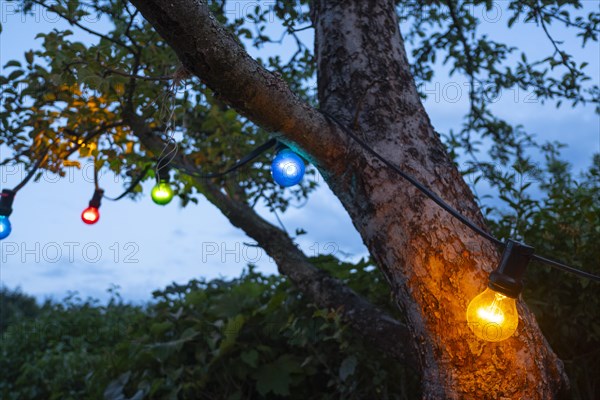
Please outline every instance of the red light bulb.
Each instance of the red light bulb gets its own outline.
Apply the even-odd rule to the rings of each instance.
[[[97,223],[100,217],[99,210],[104,191],[98,187],[95,191],[93,196],[89,203],[89,207],[84,210],[81,215],[82,221],[86,224],[91,225]]]
[[[83,211],[81,215],[82,221],[87,224],[90,225],[94,224],[99,220],[100,216],[98,208],[90,206]]]

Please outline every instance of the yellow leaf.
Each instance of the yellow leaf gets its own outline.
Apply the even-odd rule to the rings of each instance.
[[[66,167],[76,167],[77,169],[81,169],[81,165],[79,161],[63,160],[63,165]]]

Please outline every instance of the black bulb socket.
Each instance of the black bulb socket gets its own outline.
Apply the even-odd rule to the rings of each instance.
[[[511,298],[517,298],[523,289],[523,285],[522,278],[529,262],[534,252],[534,248],[514,240],[509,239],[506,244],[500,263],[497,269],[490,274],[488,287],[493,290]]]
[[[170,162],[170,158],[164,158],[160,160],[159,160],[156,167],[156,175],[158,182],[169,182],[170,180],[170,170],[171,168],[169,164]]]
[[[102,189],[96,189],[92,198],[89,203],[89,206],[92,207],[96,208],[100,208],[101,202],[101,200],[104,194],[104,190]]]
[[[8,189],[3,189],[0,195],[0,216],[10,216],[12,212],[12,206],[16,192],[12,190]]]
[[[287,149],[290,147],[288,146],[282,142],[281,141],[277,141],[275,147],[275,152],[276,154],[285,149]]]

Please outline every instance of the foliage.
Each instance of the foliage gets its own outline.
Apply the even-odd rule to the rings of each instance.
[[[232,280],[192,281],[185,285],[174,284],[161,291],[154,292],[155,302],[145,310],[122,304],[116,297],[106,306],[70,298],[61,304],[48,304],[37,318],[23,320],[10,326],[3,341],[0,377],[0,393],[3,399],[38,399],[123,398],[134,399],[220,398],[224,399],[277,398],[307,399],[320,392],[321,398],[346,399],[379,398],[384,399],[411,399],[417,394],[417,380],[413,371],[371,347],[341,323],[336,312],[317,309],[282,277],[261,275],[251,267],[239,278]],[[342,278],[352,278],[352,286],[383,307],[391,308],[385,285],[380,276],[365,261],[355,265],[340,262],[330,256],[321,256],[313,261]]]
[[[448,67],[450,76],[462,75],[469,84],[469,108],[461,128],[447,133],[449,141],[457,143],[465,153],[472,154],[488,146],[491,158],[499,162],[505,162],[509,156],[517,154],[523,149],[523,145],[531,144],[531,138],[522,126],[504,118],[493,107],[503,94],[513,90],[530,92],[538,102],[559,107],[564,103],[574,106],[592,104],[600,113],[600,90],[586,59],[579,60],[565,48],[562,38],[557,38],[552,32],[557,28],[577,38],[583,47],[597,44],[600,31],[600,14],[596,8],[584,8],[586,2],[575,0],[566,1],[544,0],[513,0],[502,2],[486,0],[444,0],[427,2],[416,1],[402,2],[398,6],[407,41],[412,45],[413,62],[411,66],[417,83],[431,82],[434,78],[434,72],[442,64]],[[488,27],[493,24],[506,25],[506,32],[511,29],[521,29],[523,35],[540,33],[551,53],[538,59],[532,59],[517,46],[507,43],[502,35],[488,32]]]
[[[131,319],[142,311],[138,308],[122,304],[119,298],[116,294],[106,306],[100,306],[97,301],[89,299],[84,302],[73,293],[61,303],[55,304],[48,302],[41,308],[35,318],[26,318],[15,320],[2,334],[0,365],[0,396],[4,399],[65,399],[102,398],[103,389],[98,386],[98,382],[106,381],[111,371],[112,360],[111,354],[114,344],[127,338],[125,328]]]
[[[5,63],[6,75],[0,77],[0,84],[3,89],[0,117],[0,144],[9,146],[14,155],[1,161],[3,166],[9,163],[22,164],[29,168],[46,155],[40,168],[64,176],[67,168],[81,167],[81,161],[70,162],[69,158],[92,159],[97,169],[121,176],[126,183],[139,176],[146,167],[154,164],[158,156],[141,145],[132,126],[134,116],[140,119],[146,129],[162,139],[177,138],[179,152],[208,173],[222,171],[267,139],[267,133],[222,103],[215,94],[183,69],[174,53],[128,3],[123,1],[96,1],[87,3],[71,0],[67,1],[22,1],[24,12],[56,13],[73,28],[39,33],[36,38],[41,41],[41,49],[26,51],[24,62],[13,60]],[[315,179],[307,179],[300,185],[285,191],[271,181],[270,172],[270,153],[233,178],[249,203],[263,202],[271,208],[285,210],[292,201],[302,201],[316,186]],[[251,16],[230,15],[222,2],[213,2],[212,6],[219,17],[233,33],[258,48],[270,42],[263,33],[270,9],[259,8],[250,10]],[[299,44],[298,52],[285,62],[274,56],[262,62],[280,73],[307,100],[306,81],[315,71],[304,45]],[[197,201],[197,188],[185,173],[174,170],[177,193],[184,204]],[[280,3],[275,11],[276,15],[286,18],[288,29],[293,30],[305,17],[298,17],[293,4]],[[256,22],[256,33],[247,27],[249,19]],[[130,194],[134,198],[142,190],[140,185]],[[316,172],[310,168],[307,172],[309,178]],[[154,178],[152,169],[145,178]],[[82,33],[92,37],[83,41]]]
[[[35,317],[39,312],[39,308],[34,298],[23,293],[19,289],[15,290],[11,290],[4,286],[0,287],[0,334],[5,331],[8,325],[25,318]]]

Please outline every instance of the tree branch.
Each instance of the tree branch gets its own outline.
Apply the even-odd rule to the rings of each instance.
[[[197,76],[224,101],[233,106],[236,110],[267,130],[274,132],[281,132],[289,139],[311,153],[302,155],[319,168],[337,172],[345,164],[337,162],[347,154],[338,146],[343,133],[329,124],[321,113],[297,97],[282,79],[264,68],[246,52],[235,37],[225,30],[211,14],[205,0],[132,0],[131,2],[175,51],[183,64],[188,70]]]
[[[410,365],[416,365],[416,356],[408,344],[413,340],[406,326],[346,286],[340,281],[314,266],[286,233],[262,218],[245,202],[236,200],[222,192],[219,186],[208,180],[196,178],[197,187],[229,220],[233,225],[241,229],[258,243],[276,262],[280,273],[284,275],[320,308],[334,309],[341,313],[342,320],[373,345],[397,359]],[[128,120],[134,133],[146,149],[155,154],[159,154],[165,145],[138,117],[129,117]],[[173,159],[173,164],[189,170],[198,169],[194,164],[179,152]]]

